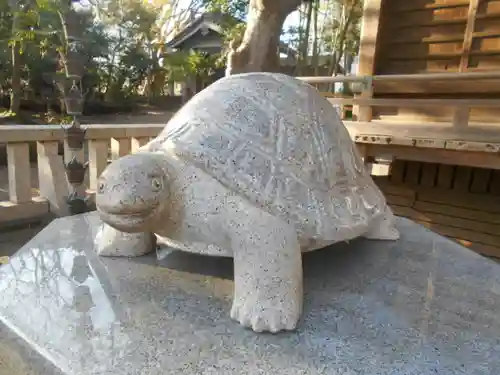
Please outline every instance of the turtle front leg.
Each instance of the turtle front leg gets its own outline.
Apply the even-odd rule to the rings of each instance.
[[[101,256],[122,257],[136,257],[144,255],[153,251],[156,249],[156,236],[152,233],[128,233],[122,232],[112,227],[103,222],[98,231],[94,240],[95,251]]]
[[[267,214],[239,228],[242,232],[233,235],[234,269],[234,299],[231,311],[231,318],[240,322],[243,326],[251,328],[257,332],[276,332],[295,329],[302,312],[303,296],[302,263],[300,246],[295,229],[280,220]]]

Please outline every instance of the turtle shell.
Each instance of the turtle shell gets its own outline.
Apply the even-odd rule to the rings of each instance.
[[[345,233],[368,225],[375,215],[382,213],[386,208],[385,199],[365,169],[363,162],[335,109],[315,88],[290,76],[273,73],[246,73],[226,77],[214,83],[193,97],[170,121],[157,139],[161,142],[171,141],[176,152],[180,157],[202,169],[228,188],[238,193],[257,206],[294,224],[301,237],[335,242],[352,236]]]

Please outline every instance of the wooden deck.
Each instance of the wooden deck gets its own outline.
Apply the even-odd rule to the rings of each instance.
[[[442,235],[450,238],[484,255],[500,258],[500,171],[488,169],[398,160],[393,163],[388,177],[374,177],[377,183],[385,194],[386,198],[396,215],[407,217]]]

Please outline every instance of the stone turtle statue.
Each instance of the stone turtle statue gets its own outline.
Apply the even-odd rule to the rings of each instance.
[[[247,73],[224,77],[193,97],[168,123],[160,135],[134,153],[112,162],[101,175],[95,202],[100,216],[119,237],[122,232],[148,236],[152,233],[174,248],[189,252],[234,258],[234,299],[230,316],[252,330],[275,332],[294,329],[301,315],[303,298],[301,253],[362,236],[373,239],[397,240],[400,235],[394,227],[394,217],[382,194],[365,169],[363,161],[333,106],[311,86],[290,76],[273,73]],[[132,248],[115,255],[139,255],[145,252]]]

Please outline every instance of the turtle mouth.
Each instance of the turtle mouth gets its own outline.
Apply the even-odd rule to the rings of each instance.
[[[112,210],[107,210],[108,213],[117,216],[123,216],[140,217],[144,218],[149,216],[156,212],[158,210],[159,204],[154,204],[156,205],[151,206],[146,209],[142,208],[129,208],[121,210],[114,211]]]
[[[99,215],[102,221],[118,230],[129,233],[142,232],[147,229],[151,232],[151,228],[159,214],[161,210],[161,205],[156,205],[148,210],[136,211],[129,211],[113,212],[99,211]]]

